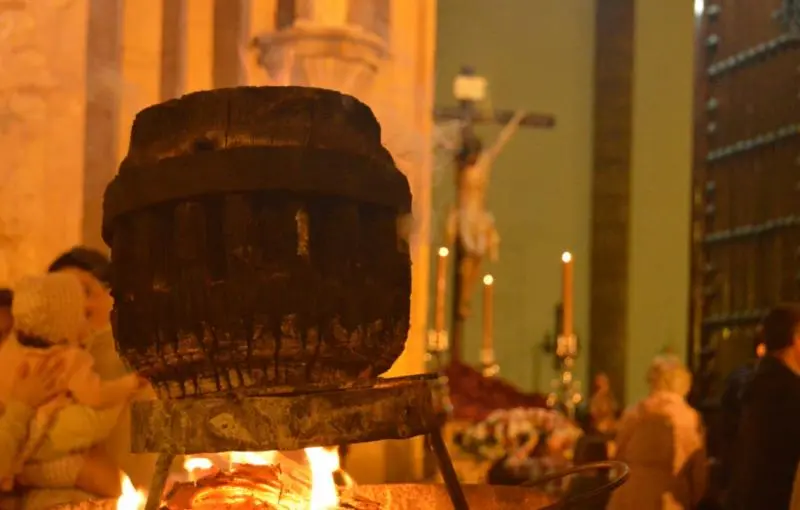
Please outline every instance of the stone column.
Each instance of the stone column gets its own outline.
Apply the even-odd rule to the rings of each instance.
[[[638,0],[606,0],[597,3],[595,83],[595,160],[592,189],[592,245],[590,337],[590,366],[594,372],[607,371],[618,396],[630,404],[646,394],[645,372],[653,356],[666,349],[684,357],[687,331],[690,227],[693,42],[694,30],[692,4]]]
[[[241,58],[242,50],[247,44],[247,34],[249,30],[250,0],[215,0],[214,6],[213,31],[213,84],[215,88],[230,87],[241,85],[247,82],[245,65]]]
[[[595,56],[594,163],[591,193],[590,304],[589,365],[592,373],[605,372],[609,375],[614,392],[621,397],[625,390],[625,349],[628,344],[626,319],[628,314],[628,278],[633,97],[634,13],[635,0],[609,0],[596,3]]]
[[[55,255],[80,241],[83,209],[84,117],[86,97],[86,52],[88,5],[86,0],[35,2],[1,0],[0,5],[0,61],[4,70],[0,75],[0,149],[3,155],[3,169],[0,175],[0,284],[12,283],[23,275],[42,272]]]
[[[117,159],[117,167],[127,153],[130,132],[134,116],[145,107],[161,101],[161,69],[163,14],[162,4],[164,0],[129,0],[124,2],[122,22],[122,51],[120,112],[118,128]]]
[[[162,36],[161,53],[160,100],[164,101],[181,96],[186,90],[188,37],[188,20],[189,0],[168,0],[163,2],[162,9]]]
[[[98,249],[107,250],[101,237],[102,205],[105,188],[117,171],[119,108],[121,89],[121,59],[123,0],[89,0],[86,82],[86,117],[83,225],[82,244]]]
[[[214,0],[189,0],[187,4],[187,16],[186,92],[190,92],[211,89],[213,80],[213,59],[210,57],[213,53]]]

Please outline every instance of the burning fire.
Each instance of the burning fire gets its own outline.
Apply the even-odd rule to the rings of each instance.
[[[116,509],[119,510],[139,510],[145,507],[146,497],[141,491],[136,490],[128,476],[124,475],[122,476],[121,483],[122,494],[117,502]]]
[[[336,448],[313,447],[304,450],[309,466],[304,466],[277,452],[230,452],[222,455],[192,456],[186,458],[183,465],[186,481],[177,483],[178,492],[174,489],[169,493],[175,493],[177,501],[170,508],[184,507],[188,504],[192,508],[217,508],[224,504],[226,508],[251,508],[266,503],[266,507],[287,510],[333,510],[339,508],[341,487],[337,487],[334,475],[338,473],[346,488],[353,485],[352,479],[340,470],[340,460]],[[117,503],[117,510],[143,510],[146,496],[134,488],[127,476],[122,479],[122,494]]]
[[[318,446],[317,448],[309,448],[305,450],[306,455],[309,460],[312,478],[312,487],[310,499],[310,510],[320,510],[337,509],[339,501],[338,492],[333,476],[340,466],[339,457],[338,452],[334,449],[327,450]]]

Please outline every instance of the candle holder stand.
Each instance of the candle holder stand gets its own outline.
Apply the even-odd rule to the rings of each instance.
[[[575,360],[578,354],[578,340],[576,335],[560,335],[556,340],[554,353],[558,362],[560,373],[560,377],[552,382],[553,390],[548,397],[548,406],[553,407],[559,407],[573,420],[577,406],[583,398],[580,392],[580,382],[575,380],[574,375]]]
[[[449,349],[449,343],[448,332],[445,330],[437,330],[433,329],[428,331],[428,340],[426,348],[425,361],[427,365],[432,365],[433,372],[439,372],[443,369],[446,355]]]
[[[446,354],[449,349],[448,331],[433,329],[428,331],[428,341],[426,346],[425,361],[430,371],[438,374],[433,387],[433,399],[436,405],[441,423],[446,423],[452,417],[453,407],[450,397],[449,379],[444,373],[444,366]],[[433,450],[433,446],[427,436],[425,440],[426,446],[425,452],[430,452],[424,456],[424,471],[426,478],[431,477],[436,471],[436,457],[430,454]]]
[[[449,381],[443,371],[445,354],[448,350],[449,346],[448,339],[448,332],[445,330],[429,330],[428,335],[428,341],[425,358],[428,365],[432,365],[432,371],[439,374],[436,384],[435,400],[439,403],[439,408],[445,417],[449,417],[452,411],[452,405],[449,395]]]
[[[497,376],[499,374],[500,370],[499,366],[496,362],[493,349],[483,349],[481,352],[481,372],[483,376],[488,378]]]

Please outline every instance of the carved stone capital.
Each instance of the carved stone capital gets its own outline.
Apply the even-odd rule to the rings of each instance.
[[[350,93],[363,91],[378,71],[382,61],[388,57],[388,46],[380,37],[359,27],[351,25],[328,26],[299,19],[292,27],[272,33],[259,36],[254,41],[259,53],[259,62],[272,80],[279,83],[330,88]]]

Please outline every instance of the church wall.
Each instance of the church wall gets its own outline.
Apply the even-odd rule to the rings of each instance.
[[[86,0],[54,4],[50,2],[7,2],[0,7],[0,59],[3,71],[0,75],[0,150],[4,157],[0,171],[0,286],[12,283],[23,276],[44,271],[54,255],[80,241],[83,195],[84,123],[87,16],[88,5]]]
[[[540,349],[543,334],[553,329],[553,307],[560,297],[559,254],[567,248],[576,255],[576,333],[584,340],[577,373],[588,390],[589,256],[591,229],[590,188],[593,176],[593,98],[594,82],[595,4],[581,1],[546,2],[508,1],[501,7],[476,0],[440,0],[437,65],[437,105],[453,104],[451,81],[463,64],[471,65],[489,81],[491,107],[522,108],[555,114],[557,126],[551,131],[519,132],[496,163],[488,198],[502,238],[500,262],[485,267],[495,275],[495,343],[502,375],[524,388],[548,392],[554,374],[552,358]],[[630,157],[630,205],[620,210],[628,216],[627,309],[622,311],[620,326],[627,336],[613,345],[622,349],[620,366],[624,366],[624,390],[620,396],[629,403],[646,393],[645,372],[651,358],[666,348],[685,358],[688,304],[689,222],[693,33],[692,8],[688,5],[635,0],[635,12]],[[434,176],[434,236],[440,243],[442,218],[452,200],[454,177],[446,155],[438,154]],[[479,314],[468,322],[464,356],[472,363],[478,362],[481,323]],[[479,129],[487,144],[498,131],[497,127]],[[472,310],[480,310],[480,292],[475,293]],[[612,349],[611,343],[594,346],[598,349]],[[595,270],[602,271],[602,260]]]
[[[588,333],[589,223],[591,160],[594,34],[594,2],[583,0],[540,1],[520,0],[489,2],[482,0],[439,0],[436,106],[453,105],[452,80],[462,65],[471,65],[488,80],[491,107],[518,108],[556,115],[556,127],[551,130],[520,130],[497,160],[488,196],[489,206],[494,213],[501,238],[499,262],[484,267],[495,276],[495,330],[496,354],[502,375],[527,390],[549,391],[554,372],[552,356],[541,349],[544,336],[555,328],[554,308],[561,296],[560,255],[566,249],[575,255],[575,329],[583,341]],[[441,243],[444,216],[453,198],[454,171],[449,165],[449,156],[440,152],[435,159],[433,237]],[[480,343],[480,293],[477,289],[471,308],[479,312],[468,321],[463,355],[468,362],[478,363]],[[585,381],[587,351],[585,341],[579,360],[578,378]],[[486,144],[496,135],[500,127],[478,129]]]
[[[693,10],[690,3],[637,0],[635,4],[635,29],[631,195],[628,297],[629,301],[625,398],[631,403],[646,394],[645,374],[651,358],[666,348],[685,359],[688,334],[691,170],[694,32]]]

